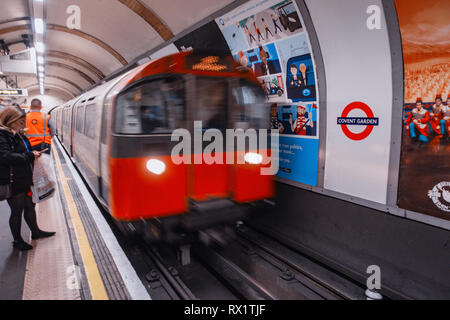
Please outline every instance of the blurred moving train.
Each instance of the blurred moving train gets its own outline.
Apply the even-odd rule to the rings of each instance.
[[[273,196],[273,177],[259,174],[264,164],[174,164],[171,159],[171,150],[179,142],[170,140],[173,129],[184,128],[193,134],[195,120],[203,121],[203,129],[214,128],[224,132],[226,128],[244,128],[269,129],[269,108],[266,104],[264,93],[252,72],[238,65],[231,56],[218,56],[190,51],[172,55],[147,63],[103,84],[52,110],[51,114],[57,126],[57,136],[97,198],[116,220],[122,231],[137,231],[151,241],[177,241],[184,235],[200,230],[241,219],[259,203]]]

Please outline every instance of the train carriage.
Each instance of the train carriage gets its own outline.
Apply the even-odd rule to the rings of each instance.
[[[261,174],[261,168],[270,166],[269,162],[270,150],[227,150],[225,138],[222,143],[223,152],[213,153],[216,159],[221,158],[223,163],[187,163],[175,164],[171,156],[173,148],[179,143],[171,134],[177,129],[185,129],[179,139],[190,138],[193,152],[181,154],[186,159],[194,160],[202,157],[204,148],[211,142],[201,140],[201,150],[194,146],[195,134],[204,134],[208,129],[219,130],[225,137],[226,128],[265,129],[269,127],[269,108],[266,104],[264,93],[253,74],[235,63],[232,57],[212,55],[190,51],[168,56],[141,66],[88,92],[52,111],[63,116],[56,116],[59,137],[92,190],[114,218],[151,238],[167,240],[176,239],[178,235],[241,219],[246,216],[254,205],[273,196],[273,176]],[[258,153],[262,160],[255,162],[235,163],[237,155],[250,152]],[[193,121],[201,121],[202,129],[196,128]],[[227,155],[235,160],[233,164],[226,163]]]

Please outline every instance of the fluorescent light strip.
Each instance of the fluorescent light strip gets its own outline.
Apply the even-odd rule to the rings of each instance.
[[[43,19],[37,18],[35,19],[34,20],[35,32],[38,34],[43,34],[44,32],[44,23]]]
[[[45,47],[44,43],[40,42],[37,42],[35,45],[36,51],[39,53],[44,53],[45,51]]]

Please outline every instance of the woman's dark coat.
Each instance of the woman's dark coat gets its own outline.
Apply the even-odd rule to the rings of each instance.
[[[32,184],[32,175],[35,156],[32,152],[28,152],[23,140],[27,140],[27,137],[17,134],[14,135],[12,132],[0,128],[0,185],[5,185],[9,183],[10,179],[10,168],[12,167],[13,176],[12,195],[15,195],[29,191]]]

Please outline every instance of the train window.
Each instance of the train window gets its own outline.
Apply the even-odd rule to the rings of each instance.
[[[94,138],[95,136],[96,113],[96,105],[94,104],[90,104],[85,107],[85,124],[84,131],[85,135],[89,137],[90,138]]]
[[[231,104],[232,120],[235,128],[240,128],[244,129],[249,128],[262,129],[269,128],[269,121],[270,117],[269,114],[270,108],[267,103],[262,89],[258,86],[244,80],[233,81],[231,86],[232,98]]]
[[[76,131],[80,133],[84,133],[84,105],[83,107],[79,107],[77,108],[76,117]]]
[[[195,121],[202,121],[202,127],[204,130],[212,128],[219,129],[225,129],[227,116],[226,112],[227,100],[227,82],[225,78],[198,77],[196,82],[197,100],[197,106],[195,116]]]
[[[126,92],[118,96],[115,113],[115,132],[123,134],[145,134],[168,133],[177,128],[184,127],[185,115],[184,88],[184,82],[178,78],[169,78],[147,82]]]

